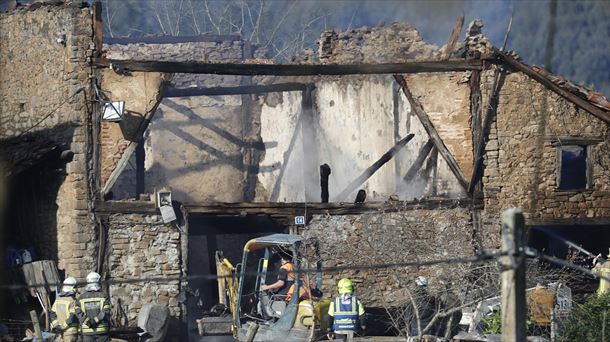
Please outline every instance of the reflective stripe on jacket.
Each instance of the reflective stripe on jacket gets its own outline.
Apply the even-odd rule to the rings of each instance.
[[[51,328],[58,326],[63,330],[63,333],[69,335],[78,333],[78,322],[75,317],[76,311],[76,301],[73,296],[58,296],[53,304],[51,309],[53,320],[51,323]],[[69,324],[68,322],[72,315],[72,321]]]
[[[81,312],[81,331],[83,335],[90,335],[107,334],[109,331],[110,309],[110,303],[106,295],[102,292],[86,292],[81,295],[78,300],[79,308]],[[89,319],[92,319],[98,323],[93,326],[88,325]]]
[[[359,329],[359,315],[360,317],[359,309],[360,305],[358,299],[354,296],[352,296],[349,303],[341,303],[340,297],[335,298],[334,305],[334,312],[333,331],[355,331]]]

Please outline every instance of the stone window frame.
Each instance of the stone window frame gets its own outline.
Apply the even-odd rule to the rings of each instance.
[[[547,138],[551,143],[551,144],[556,150],[556,161],[557,161],[555,173],[556,173],[556,183],[555,192],[580,192],[592,189],[594,184],[592,159],[591,157],[592,146],[604,141],[602,138],[592,138],[568,136],[556,136]],[[562,146],[570,146],[580,146],[585,148],[586,154],[586,184],[585,188],[573,189],[560,189],[562,157]]]

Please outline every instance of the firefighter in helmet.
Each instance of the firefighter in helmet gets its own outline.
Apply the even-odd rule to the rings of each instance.
[[[78,298],[76,308],[77,315],[79,319],[84,342],[105,342],[110,341],[109,332],[109,327],[111,312],[111,306],[109,298],[107,294],[101,290],[100,279],[100,275],[95,272],[91,272],[86,276],[87,284],[83,292]]]
[[[328,332],[327,337],[330,339],[346,339],[351,340],[356,332],[365,329],[364,315],[365,313],[362,303],[354,294],[353,284],[351,280],[347,278],[343,278],[338,283],[338,290],[339,296],[335,297],[330,304],[328,314]]]
[[[76,316],[76,301],[75,297],[76,293],[76,286],[77,282],[75,278],[71,277],[67,277],[64,281],[61,290],[58,295],[53,304],[50,312],[51,324],[51,330],[55,333],[61,335],[61,340],[68,342],[76,342],[78,335],[78,320]]]

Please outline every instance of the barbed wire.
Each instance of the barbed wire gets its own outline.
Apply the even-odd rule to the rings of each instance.
[[[355,265],[337,266],[308,269],[299,269],[299,273],[308,273],[320,271],[324,273],[338,273],[344,271],[354,271],[411,267],[431,266],[441,264],[462,264],[483,262],[495,259],[506,254],[496,251],[484,251],[474,256],[427,260],[423,261],[408,261],[388,263],[383,263],[367,265]],[[221,276],[214,274],[200,274],[194,275],[168,277],[145,277],[125,279],[107,279],[100,281],[100,284],[115,285],[125,284],[146,283],[180,282],[190,280],[213,280],[224,279],[233,277],[233,275]],[[6,289],[13,290],[46,287],[62,286],[64,284],[44,283],[38,283],[36,284],[0,284],[0,289]],[[269,272],[244,272],[244,276],[261,276]],[[77,282],[76,286],[81,287],[88,284],[85,282]]]

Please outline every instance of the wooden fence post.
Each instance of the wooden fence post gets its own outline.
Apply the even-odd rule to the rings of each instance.
[[[525,260],[523,251],[524,243],[524,216],[520,209],[513,208],[505,211],[502,217],[502,252],[507,255],[501,256],[499,260],[502,268],[501,281],[501,303],[502,325],[502,341],[526,342],[526,329],[525,322],[527,313],[525,295]]]
[[[31,310],[33,311],[30,311],[30,317],[32,321],[36,337],[37,337],[38,341],[43,341],[42,332],[39,321],[38,316],[35,310]]]

